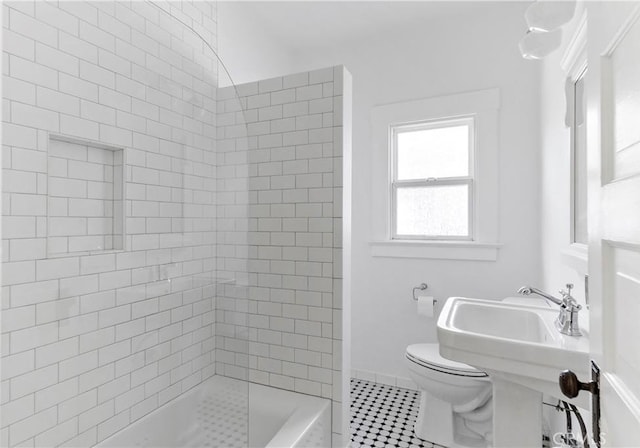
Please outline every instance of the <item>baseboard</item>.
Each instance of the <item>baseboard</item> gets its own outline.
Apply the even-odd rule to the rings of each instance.
[[[414,390],[418,390],[417,386],[410,378],[401,377],[369,371],[357,369],[352,369],[351,374],[352,378],[354,378],[392,386]]]

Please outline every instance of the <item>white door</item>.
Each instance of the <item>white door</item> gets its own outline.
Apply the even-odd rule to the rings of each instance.
[[[588,2],[588,58],[587,99],[589,178],[589,260],[591,303],[591,334],[592,356],[601,369],[602,442],[604,447],[640,447],[640,2],[605,2]]]

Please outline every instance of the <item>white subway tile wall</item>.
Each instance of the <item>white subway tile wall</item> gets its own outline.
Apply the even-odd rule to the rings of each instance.
[[[218,278],[229,280],[218,285],[216,311],[216,373],[223,375],[331,399],[333,403],[333,429],[336,446],[341,446],[342,404],[342,365],[342,130],[343,66],[324,69],[218,89],[217,246]]]
[[[170,15],[197,31],[211,46],[216,47],[216,11],[214,2],[24,2],[3,2],[3,246],[1,418],[0,446],[91,446],[215,373],[215,318],[213,278],[215,274],[216,103],[217,62],[214,54],[193,32]],[[126,189],[122,191],[116,175],[124,154]],[[121,242],[107,236],[127,234]],[[71,138],[75,145],[56,136]]]
[[[334,438],[341,445],[342,268],[342,67],[335,67],[218,90],[216,56],[180,21],[197,31],[215,49],[216,18],[215,3],[79,2],[4,2],[4,40],[2,374],[1,446],[92,446],[215,373],[332,399]],[[114,175],[123,165],[124,183]]]

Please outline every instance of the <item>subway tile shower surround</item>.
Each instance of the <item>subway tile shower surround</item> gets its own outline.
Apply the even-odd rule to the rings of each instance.
[[[194,31],[216,48],[216,2],[3,2],[3,258],[2,293],[1,446],[92,446],[215,374],[228,376],[333,399],[334,438],[341,439],[342,353],[342,66],[217,90],[217,58]]]
[[[220,89],[218,93],[218,150],[221,160],[218,170],[218,278],[236,280],[218,285],[216,316],[216,373],[285,389],[332,399],[334,445],[341,446],[342,409],[342,241],[343,87],[344,67],[337,66]],[[236,92],[245,111],[239,115]],[[247,126],[239,128],[238,119],[246,120]]]
[[[178,17],[215,45],[216,17],[214,3],[82,2],[37,2],[4,2],[3,77],[3,179],[2,404],[2,446],[92,446],[215,373],[215,290],[211,280],[215,274],[215,110],[217,60],[195,34],[167,13]],[[117,198],[123,194],[122,172],[126,181],[124,208]]]

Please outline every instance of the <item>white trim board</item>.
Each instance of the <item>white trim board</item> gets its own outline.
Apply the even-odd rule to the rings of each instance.
[[[352,369],[351,372],[352,378],[373,382],[380,384],[388,385],[413,390],[419,390],[419,389],[415,382],[408,378],[390,375],[358,369]]]
[[[493,243],[480,243],[464,241],[463,242],[449,241],[373,241],[369,243],[371,255],[375,257],[402,258],[448,259],[451,260],[496,261],[498,256],[498,251],[502,245]]]

